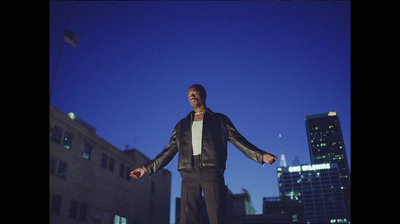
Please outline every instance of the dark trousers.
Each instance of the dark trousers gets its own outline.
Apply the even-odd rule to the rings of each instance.
[[[191,169],[181,169],[180,172],[182,178],[181,193],[181,208],[180,221],[182,224],[199,223],[200,219],[200,214],[202,206],[202,190],[203,192],[208,216],[211,224],[224,223],[225,216],[226,194],[225,190],[224,171],[214,167],[199,167],[199,156],[194,156],[194,167]]]

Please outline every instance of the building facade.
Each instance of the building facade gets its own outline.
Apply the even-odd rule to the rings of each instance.
[[[303,165],[299,166],[281,167],[277,168],[278,174],[279,190],[281,199],[285,204],[295,208],[304,207],[303,214],[300,213],[293,217],[293,221],[296,220],[305,218],[305,223],[348,223],[349,221],[346,210],[344,196],[341,187],[342,186],[340,177],[339,168],[336,163],[327,163],[323,164]]]
[[[311,164],[315,164],[330,163],[328,164],[336,163],[338,167],[341,181],[341,187],[346,203],[347,214],[350,214],[350,173],[348,161],[343,138],[339,117],[336,112],[329,112],[329,113],[310,115],[306,115],[305,119],[307,135]]]
[[[96,129],[71,113],[67,115],[50,105],[49,116],[49,192],[49,219],[51,224],[75,224],[79,223],[96,224],[123,224],[146,223],[169,223],[170,215],[171,173],[164,169],[151,176],[135,180],[129,176],[130,171],[150,160],[136,149],[121,151],[97,135]]]

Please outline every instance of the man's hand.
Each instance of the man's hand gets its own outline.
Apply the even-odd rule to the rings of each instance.
[[[271,165],[277,160],[277,157],[274,155],[268,153],[264,153],[266,154],[263,154],[263,162],[267,163]]]
[[[146,173],[146,169],[145,171],[144,167],[141,167],[137,168],[134,170],[130,172],[130,176],[135,179],[140,179],[138,178],[144,177],[142,176]]]

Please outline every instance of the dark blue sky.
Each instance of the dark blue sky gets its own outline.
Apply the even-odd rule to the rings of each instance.
[[[201,2],[197,1],[179,2],[50,2],[49,26],[50,38],[49,90],[52,82],[66,18],[69,15],[68,29],[78,34],[81,38],[77,48],[64,43],[51,103],[64,113],[72,112],[96,128],[97,134],[118,148],[124,149],[126,145],[135,146],[152,160],[165,146],[176,123],[191,111],[187,98],[187,87],[197,82],[205,87],[208,95],[207,104],[213,111],[226,114],[245,137],[256,146],[279,157],[281,153],[278,135],[282,133],[283,149],[289,166],[297,155],[301,163],[310,164],[305,125],[305,115],[337,111],[340,118],[348,159],[350,155],[350,1],[309,1]],[[225,174],[226,183],[233,193],[240,193],[243,187],[249,191],[257,214],[262,214],[262,196],[279,196],[276,170],[280,162],[264,167],[250,160],[229,143],[227,167]],[[175,157],[166,168],[172,172],[171,220],[175,219],[175,197],[180,197],[180,178]]]

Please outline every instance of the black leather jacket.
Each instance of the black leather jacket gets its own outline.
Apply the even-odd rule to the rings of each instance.
[[[224,171],[226,167],[227,153],[227,141],[229,141],[249,158],[257,162],[262,164],[264,163],[262,159],[264,152],[246,140],[236,129],[228,117],[222,114],[213,112],[207,107],[203,120],[202,150],[200,162],[200,166],[214,166],[223,170]],[[193,167],[193,158],[191,128],[192,123],[194,119],[194,112],[192,111],[183,119],[178,122],[173,131],[169,143],[160,154],[143,166],[146,170],[147,174],[151,175],[168,164],[179,151],[178,170]]]

